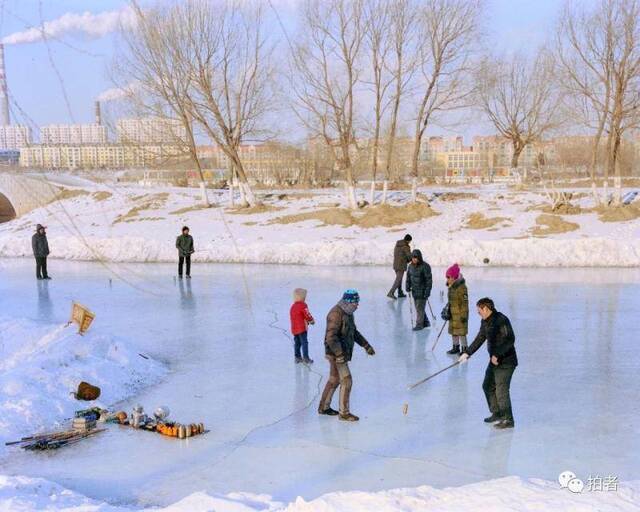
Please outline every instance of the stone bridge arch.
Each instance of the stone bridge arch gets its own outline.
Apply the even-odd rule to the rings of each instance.
[[[37,208],[45,205],[54,200],[59,191],[59,188],[49,183],[46,179],[26,176],[12,173],[0,173],[0,223],[5,222],[21,216]]]

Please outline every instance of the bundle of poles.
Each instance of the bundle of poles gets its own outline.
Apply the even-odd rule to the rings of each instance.
[[[6,442],[5,445],[17,445],[26,450],[48,450],[57,449],[64,446],[75,443],[90,436],[104,431],[106,429],[94,429],[86,431],[74,430],[68,430],[56,432],[39,434],[23,438],[17,441]]]

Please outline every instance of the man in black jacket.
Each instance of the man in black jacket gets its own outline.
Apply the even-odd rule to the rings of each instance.
[[[432,288],[432,274],[430,265],[424,261],[420,250],[414,249],[411,255],[411,262],[407,268],[406,288],[407,292],[412,294],[414,301],[416,312],[416,323],[413,330],[418,331],[431,326],[426,314],[426,307]]]
[[[47,257],[49,254],[49,248],[46,234],[45,227],[37,223],[36,232],[32,237],[32,248],[36,263],[36,275],[39,280],[43,279],[47,280],[51,279],[48,274],[47,269]]]
[[[191,254],[194,253],[194,244],[192,236],[189,233],[189,229],[187,226],[183,226],[182,230],[182,234],[177,237],[176,242],[176,247],[178,250],[179,259],[178,268],[178,274],[179,278],[183,278],[183,266],[186,260],[186,278],[191,278],[190,274],[191,266]]]
[[[463,363],[479,349],[486,340],[490,359],[484,378],[483,388],[491,415],[483,420],[487,423],[495,423],[496,429],[514,428],[514,422],[510,397],[510,383],[518,362],[515,347],[515,336],[509,319],[503,314],[497,311],[492,300],[488,298],[482,298],[477,303],[477,310],[482,319],[480,329],[474,341],[468,348],[468,352],[461,355],[457,361]]]
[[[395,293],[398,289],[398,298],[406,297],[402,290],[402,280],[408,264],[411,260],[411,254],[410,243],[412,240],[412,236],[408,234],[401,240],[397,241],[394,250],[393,269],[396,275],[395,280],[387,295],[391,299],[396,299]]]

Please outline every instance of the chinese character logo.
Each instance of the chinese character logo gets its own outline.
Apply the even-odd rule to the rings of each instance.
[[[573,493],[578,494],[582,493],[585,489],[589,492],[599,492],[618,491],[618,476],[609,475],[604,477],[597,475],[593,476],[589,476],[586,484],[571,471],[563,471],[557,478],[561,488],[566,489]]]

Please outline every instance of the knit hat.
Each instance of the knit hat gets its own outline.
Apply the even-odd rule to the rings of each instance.
[[[446,274],[445,274],[447,278],[451,278],[455,280],[457,280],[460,276],[460,269],[458,264],[454,263],[452,266],[447,269]]]
[[[359,295],[357,290],[353,289],[347,289],[343,294],[342,299],[344,302],[351,303],[359,303],[360,299]]]
[[[307,292],[307,290],[302,288],[296,288],[293,293],[294,299],[294,301],[299,301],[304,302],[306,298]]]

